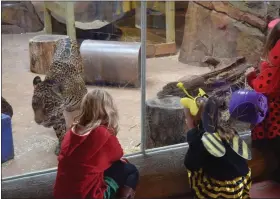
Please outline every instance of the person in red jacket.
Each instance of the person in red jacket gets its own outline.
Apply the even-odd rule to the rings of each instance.
[[[256,71],[250,69],[246,71],[247,79],[248,84],[257,92],[263,93],[267,97],[269,109],[266,117],[263,122],[257,125],[253,128],[252,133],[253,147],[261,148],[267,150],[273,150],[280,163],[280,98],[280,19],[272,21],[269,25],[270,31],[264,48],[263,59],[260,68],[260,73],[257,75]],[[280,166],[276,173],[272,176],[278,177],[274,180],[280,181]]]
[[[54,198],[59,199],[90,199],[128,198],[133,198],[139,177],[137,168],[122,158],[123,154],[123,150],[116,136],[118,131],[118,114],[112,98],[110,94],[103,90],[96,89],[86,94],[83,99],[81,105],[81,114],[75,118],[75,122],[65,136],[62,142],[61,149],[58,159],[58,164],[57,175],[54,188]]]

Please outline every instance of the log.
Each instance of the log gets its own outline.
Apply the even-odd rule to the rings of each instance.
[[[183,82],[184,86],[188,91],[192,95],[197,96],[198,88],[202,88],[208,95],[215,95],[219,97],[225,98],[232,92],[238,89],[243,88],[246,86],[245,82],[245,78],[244,74],[247,69],[253,65],[247,64],[245,58],[243,57],[230,58],[228,59],[224,58],[222,59],[205,57],[205,64],[209,64],[212,62],[214,69],[210,72],[204,74],[200,76],[193,76],[185,78],[181,78],[180,81]],[[159,98],[163,98],[166,96],[173,96],[184,97],[185,93],[179,88],[177,86],[178,81],[174,81],[176,82],[171,82],[164,86],[161,91],[159,91],[157,95]],[[214,62],[211,60],[217,60]]]
[[[146,149],[152,148],[175,144],[185,142],[185,133],[187,129],[185,122],[184,110],[182,105],[180,103],[180,98],[176,97],[167,97],[163,99],[151,99],[146,101],[146,131],[147,135],[146,142]]]
[[[29,40],[29,45],[30,65],[30,71],[34,73],[41,74],[46,74],[48,71],[53,59],[53,56],[55,48],[55,42],[61,39],[68,38],[68,36],[66,35],[38,35]]]

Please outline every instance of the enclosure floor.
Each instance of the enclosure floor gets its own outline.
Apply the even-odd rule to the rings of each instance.
[[[36,124],[33,118],[33,112],[31,106],[31,102],[33,91],[32,81],[36,74],[29,72],[29,58],[28,43],[29,39],[36,35],[41,33],[31,34],[7,35],[2,35],[2,94],[13,107],[14,113],[12,120],[13,135],[14,139],[15,156],[14,160],[2,164],[2,177],[21,174],[25,173],[49,168],[56,167],[57,163],[57,159],[54,153],[55,146],[57,141],[54,131],[50,128],[45,128]],[[137,146],[140,142],[140,89],[118,88],[104,88],[111,93],[115,100],[120,113],[120,131],[118,136],[123,147],[126,153],[134,152],[138,150]],[[201,68],[185,65],[178,62],[178,56],[172,56],[168,57],[147,59],[147,98],[151,98],[155,97],[157,92],[167,83],[171,81],[175,81],[184,76],[201,74],[209,71],[209,68]],[[92,85],[87,88],[90,90],[94,88]]]

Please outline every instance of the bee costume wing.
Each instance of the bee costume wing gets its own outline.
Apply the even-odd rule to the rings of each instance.
[[[251,160],[252,158],[251,150],[249,148],[246,142],[239,137],[239,135],[235,135],[232,139],[228,141],[229,144],[232,149],[240,156],[247,160]]]
[[[205,105],[204,110],[202,116],[202,121],[205,132],[201,139],[204,146],[207,151],[212,155],[216,157],[222,157],[225,155],[226,151],[224,144],[222,140],[219,135],[217,127],[218,127],[218,117],[219,105],[218,101],[213,97],[210,97]],[[251,151],[246,143],[236,134],[233,138],[227,141],[230,146],[233,150],[235,152],[240,156],[247,160],[251,160],[252,156]]]
[[[218,117],[218,104],[217,100],[213,97],[209,97],[207,101],[204,108],[202,115],[202,121],[204,130],[209,133],[213,133],[217,131]]]
[[[207,132],[203,134],[202,138],[202,142],[206,150],[212,155],[216,157],[221,157],[225,155],[226,150],[222,141],[218,133],[209,133]]]
[[[215,99],[214,97],[209,97],[207,101],[204,108],[202,115],[202,121],[205,132],[202,137],[202,142],[206,150],[212,155],[216,157],[221,157],[225,155],[226,150],[222,141],[222,140],[216,130],[217,130],[218,116],[218,103]]]

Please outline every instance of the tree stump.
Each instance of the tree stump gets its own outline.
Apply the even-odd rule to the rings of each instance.
[[[52,62],[55,46],[56,41],[60,40],[61,39],[68,38],[68,36],[66,35],[40,35],[33,37],[29,42],[30,65],[30,71],[39,74],[45,74],[47,73]]]
[[[168,145],[177,144],[185,141],[185,133],[187,129],[185,122],[184,109],[180,102],[180,97],[167,97],[163,99],[151,99],[146,101],[146,134],[147,132],[146,147],[147,149],[151,148],[160,147]]]

